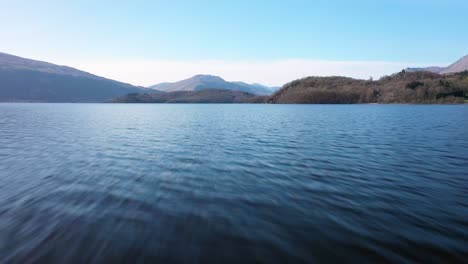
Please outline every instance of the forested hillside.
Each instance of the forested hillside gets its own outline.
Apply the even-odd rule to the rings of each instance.
[[[377,81],[367,80],[359,80],[343,77],[309,77],[291,82],[286,85],[266,100],[267,103],[284,103],[315,104],[328,103],[334,104],[347,103],[463,103],[464,99],[468,98],[468,71],[457,73],[450,75],[442,75],[435,73],[425,71],[417,72],[410,72],[402,71],[402,72],[389,76],[384,77]]]

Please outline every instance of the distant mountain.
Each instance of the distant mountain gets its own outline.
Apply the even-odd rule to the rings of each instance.
[[[130,85],[101,77],[66,66],[61,66],[45,62],[22,58],[4,53],[0,53],[0,101],[62,102],[101,102],[111,98],[134,92],[145,92],[147,89]]]
[[[432,67],[418,68],[406,68],[405,70],[409,72],[422,71],[427,71],[435,73],[440,73],[445,70],[445,67],[431,66]]]
[[[166,92],[147,94],[149,93],[140,94],[134,93],[112,99],[108,102],[117,103],[244,103],[254,101],[258,96],[248,93],[235,90],[215,89],[203,89],[205,90],[189,91],[182,91]]]
[[[468,71],[468,55],[455,62],[446,68],[440,73],[444,74],[455,73],[459,72]]]
[[[250,84],[243,82],[231,82],[233,83],[245,86],[253,87],[257,89],[262,89],[266,91],[269,91],[269,95],[270,94],[280,89],[282,87],[278,86],[275,86],[271,87],[256,83]]]
[[[424,68],[408,68],[404,70],[409,71],[411,72],[414,71],[429,71],[434,73],[445,74],[456,73],[466,71],[468,71],[468,55],[462,58],[456,62],[446,67],[433,66]]]
[[[164,83],[157,84],[147,88],[161,91],[163,90],[159,90],[162,88],[172,83],[169,82],[162,82]]]
[[[268,95],[274,92],[276,87],[272,88],[258,84],[249,84],[242,82],[228,82],[221,78],[221,77],[209,75],[197,75],[192,77],[178,82],[172,83],[163,83],[151,86],[149,88],[167,92],[180,91],[194,91],[208,89],[215,89],[236,90],[250,93],[260,95]]]

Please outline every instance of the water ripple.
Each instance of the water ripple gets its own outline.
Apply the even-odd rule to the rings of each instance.
[[[468,257],[468,106],[288,105],[182,105],[54,104],[0,104],[0,263],[7,263],[364,263],[387,262],[420,263],[465,262]]]

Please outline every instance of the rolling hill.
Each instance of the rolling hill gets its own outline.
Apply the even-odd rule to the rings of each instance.
[[[172,83],[163,83],[151,86],[148,88],[155,89],[161,91],[167,92],[182,91],[195,91],[207,89],[215,89],[236,90],[254,94],[259,95],[268,95],[273,93],[277,87],[272,88],[258,84],[249,84],[242,82],[228,82],[221,78],[221,77],[209,75],[197,75],[190,78],[180,81]]]
[[[0,53],[0,101],[7,102],[15,102],[19,101],[30,102],[101,102],[114,97],[136,92],[140,93],[148,90],[142,87],[138,87],[101,77],[66,66],[61,66],[45,62],[33,60],[11,55],[4,53]]]
[[[386,76],[377,81],[365,80],[361,80],[345,77],[309,77],[291,82],[287,84],[281,89],[265,100],[268,103],[293,104],[344,104],[367,103],[383,103],[381,104],[394,103],[398,104],[405,103],[420,103],[424,104],[433,103],[463,103],[468,96],[468,71],[463,72],[450,75],[443,75],[426,71],[421,71],[411,72],[404,71],[390,76]]]

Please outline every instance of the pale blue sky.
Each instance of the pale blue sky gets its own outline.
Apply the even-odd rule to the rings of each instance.
[[[170,61],[187,62],[213,60],[227,62],[237,62],[278,61],[296,59],[304,60],[347,61],[379,61],[400,63],[448,63],[468,54],[468,1],[458,0],[435,1],[431,0],[390,0],[338,1],[334,0],[304,1],[293,0],[285,1],[246,1],[242,0],[232,1],[140,1],[76,1],[54,0],[32,1],[17,0],[11,1],[0,0],[0,51],[18,55],[68,64],[73,62],[86,67],[86,61],[102,64],[106,61]],[[164,79],[158,76],[155,81]]]

